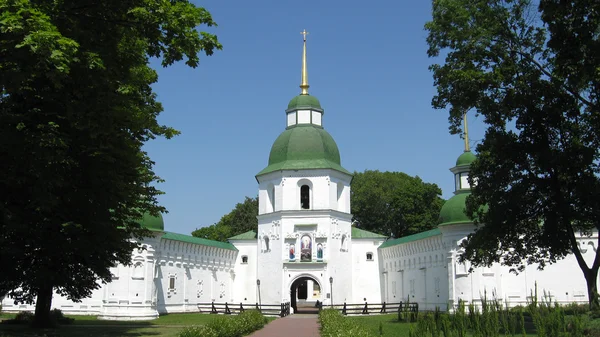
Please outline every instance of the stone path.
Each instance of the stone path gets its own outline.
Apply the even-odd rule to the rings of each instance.
[[[320,335],[318,320],[318,315],[314,314],[294,314],[273,321],[268,324],[262,329],[253,333],[248,337],[319,337]]]

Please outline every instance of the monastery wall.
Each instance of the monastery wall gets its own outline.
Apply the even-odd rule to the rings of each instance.
[[[234,291],[233,296],[235,304],[244,303],[254,304],[258,302],[258,295],[256,282],[257,276],[258,261],[257,258],[257,239],[252,240],[232,240],[232,244],[234,244],[238,250],[238,254],[235,263],[235,270],[233,286]],[[248,257],[244,263],[243,257]]]
[[[448,249],[443,245],[442,234],[421,239],[379,249],[383,274],[382,281],[382,300],[388,303],[407,302],[418,302],[420,310],[432,310],[438,307],[445,311],[448,303]]]
[[[352,238],[352,285],[353,290],[351,298],[344,299],[345,302],[354,304],[359,303],[381,303],[381,273],[379,268],[380,264],[379,262],[380,258],[377,252],[377,248],[383,243],[384,239],[362,239]]]
[[[168,313],[198,311],[197,304],[211,302],[227,302],[232,303],[234,299],[234,267],[238,252],[233,250],[166,239],[161,239],[160,248],[157,263],[158,267],[155,282],[155,287],[157,291],[157,309],[159,313]]]

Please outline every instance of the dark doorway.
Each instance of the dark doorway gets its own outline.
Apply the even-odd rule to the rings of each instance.
[[[310,277],[301,277],[293,282],[290,288],[290,292],[291,306],[296,314],[315,314],[319,312],[318,304],[320,300],[320,285],[316,280]],[[309,287],[309,283],[313,286]],[[310,280],[313,283],[307,282]],[[319,298],[319,301],[316,299]]]

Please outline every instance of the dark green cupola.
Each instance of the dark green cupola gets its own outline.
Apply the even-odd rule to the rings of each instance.
[[[275,141],[271,149],[268,166],[259,172],[256,176],[282,170],[317,169],[333,169],[350,175],[351,173],[341,166],[340,154],[336,143],[332,137],[323,127],[322,118],[324,111],[318,99],[308,93],[308,80],[306,56],[306,32],[303,32],[304,38],[302,65],[301,94],[295,97],[290,101],[286,110],[286,128]]]

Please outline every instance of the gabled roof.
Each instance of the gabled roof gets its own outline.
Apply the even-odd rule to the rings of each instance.
[[[228,238],[228,240],[252,240],[257,238],[257,233],[251,230],[247,232],[239,234],[235,236]]]
[[[166,239],[177,241],[195,244],[215,247],[224,249],[233,250],[237,251],[237,248],[230,243],[211,240],[196,237],[188,235],[181,234],[169,232],[165,232],[165,234],[161,238]]]
[[[387,241],[378,247],[383,248],[394,246],[400,244],[416,241],[435,236],[442,234],[439,228],[434,228],[434,229],[419,233]]]
[[[382,238],[380,239],[387,238],[385,237],[387,236],[376,233],[371,232],[354,227],[352,227],[351,231],[351,235],[352,239],[376,238]]]

